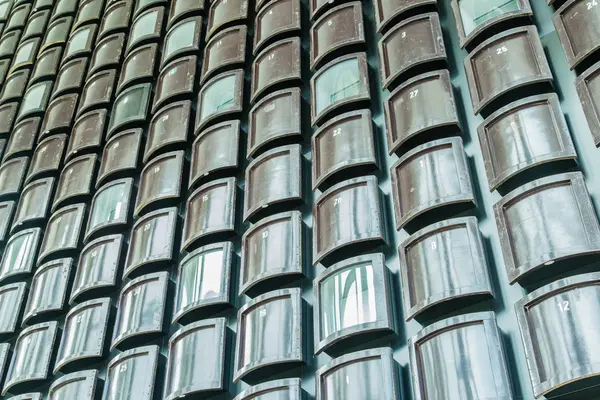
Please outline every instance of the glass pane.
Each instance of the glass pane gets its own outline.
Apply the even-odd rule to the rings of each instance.
[[[353,266],[327,278],[321,285],[322,335],[326,337],[343,329],[357,325],[376,321],[377,315],[375,296],[373,266],[369,264],[357,266]]]
[[[181,269],[181,274],[178,281],[179,288],[179,292],[176,309],[180,310],[191,304],[222,296],[222,281],[224,277],[223,264],[224,255],[223,250],[216,250],[205,253],[201,253],[186,262]]]
[[[17,53],[13,62],[13,65],[18,65],[31,59],[31,53],[33,49],[35,41],[31,41],[20,47]]]
[[[158,12],[154,11],[146,14],[139,18],[134,24],[131,34],[131,38],[130,42],[132,43],[143,36],[151,34],[154,32],[158,16]]]
[[[120,219],[122,216],[123,201],[126,195],[125,189],[127,184],[123,183],[122,184],[114,185],[107,188],[100,193],[99,193],[94,202],[93,207],[90,226],[90,230],[99,225],[105,223]]]
[[[317,114],[330,105],[350,97],[357,96],[360,92],[360,76],[358,59],[350,59],[336,64],[327,69],[315,82],[316,98],[316,110]]]
[[[236,75],[229,75],[214,82],[205,90],[202,99],[202,103],[201,120],[203,120],[210,115],[230,107],[234,104]]]
[[[517,0],[461,0],[459,4],[461,17],[463,22],[465,35],[469,35],[475,28],[489,20],[505,13],[521,10]]]
[[[377,358],[364,361],[351,363],[341,368],[336,369],[326,376],[323,383],[324,400],[332,400],[339,399],[352,400],[375,399],[382,399],[386,398],[386,387],[383,369],[381,359]]]
[[[164,58],[167,58],[169,55],[178,50],[186,47],[194,45],[194,30],[195,32],[196,21],[189,21],[175,28],[169,35],[167,39],[166,48]]]
[[[90,33],[90,28],[80,30],[73,35],[70,39],[68,49],[66,55],[67,56],[75,52],[80,51],[85,49]]]
[[[113,110],[110,122],[110,129],[119,124],[126,122],[132,118],[144,118],[145,108],[147,107],[149,92],[149,87],[144,85],[134,88],[118,98],[114,107]]]
[[[52,82],[48,82],[42,83],[32,86],[27,92],[24,97],[20,112],[21,116],[25,111],[26,112],[39,109],[42,107],[42,103],[45,97],[44,95],[49,86]]]
[[[2,265],[0,267],[0,276],[3,276],[10,272],[16,271],[29,268],[33,254],[33,247],[35,236],[34,234],[24,234],[19,236],[11,242],[5,252]]]

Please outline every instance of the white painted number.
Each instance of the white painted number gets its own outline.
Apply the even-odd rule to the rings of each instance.
[[[406,38],[407,35],[405,31],[403,32],[402,33],[401,37],[404,38]]]
[[[203,202],[207,201],[209,198],[209,196],[208,195],[204,195],[203,198]]]
[[[122,364],[120,367],[119,372],[125,372],[127,369],[127,364]]]
[[[269,232],[267,231],[263,231],[261,235],[263,239],[267,238],[269,236]]]
[[[415,90],[414,90],[410,92],[410,97],[408,98],[412,99],[417,97],[419,92],[419,90],[417,89]]]
[[[334,200],[334,206],[336,206],[340,204],[341,204],[342,200],[342,198],[340,197],[336,198]]]
[[[335,129],[334,129],[333,133],[333,137],[340,135],[342,132],[341,128],[337,128]]]
[[[433,250],[437,249],[437,245],[435,241],[433,241],[432,243],[431,241],[431,246],[432,250]]]
[[[570,311],[569,301],[563,301],[558,303],[558,306],[562,313],[563,312]]]
[[[590,10],[594,7],[598,5],[598,1],[597,0],[594,0],[590,1],[586,3],[587,5],[587,9]]]
[[[160,170],[160,166],[156,166],[155,168],[154,166],[154,173],[158,173]]]
[[[331,26],[333,23],[333,21],[331,20],[328,21],[328,26]]]
[[[504,53],[508,52],[508,48],[504,45],[496,49],[497,55],[500,55]]]
[[[275,53],[271,53],[268,57],[268,60],[273,60],[275,57]]]

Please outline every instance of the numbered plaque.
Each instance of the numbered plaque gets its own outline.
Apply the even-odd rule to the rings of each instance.
[[[600,147],[600,118],[598,114],[600,111],[597,105],[597,99],[600,98],[600,89],[598,77],[600,76],[598,72],[600,68],[600,61],[588,69],[575,79],[576,88],[591,132],[593,136],[596,146]]]
[[[187,140],[190,122],[190,118],[192,106],[191,101],[181,101],[169,104],[155,113],[150,123],[147,135],[143,161],[145,163],[154,155],[162,150],[171,148],[177,145],[184,146]]]
[[[29,153],[33,151],[36,141],[41,121],[41,117],[32,117],[24,120],[15,125],[7,143],[3,158],[3,161],[23,153]]]
[[[193,323],[175,332],[169,340],[168,357],[164,395],[164,400],[173,400],[189,395],[207,395],[217,393],[226,390],[226,331],[227,327],[225,318],[216,318]]]
[[[200,241],[209,237],[225,238],[235,235],[235,213],[237,184],[235,178],[223,178],[203,185],[190,194],[187,202],[184,222],[182,242],[182,249],[188,251]]]
[[[546,395],[549,397],[593,385],[593,377],[598,375],[598,354],[595,350],[597,342],[595,333],[598,329],[597,312],[600,308],[598,300],[598,284],[600,280],[600,273],[589,273],[559,280],[534,291],[517,302],[515,308],[528,364],[533,393],[536,398]]]
[[[91,155],[85,155],[74,159],[65,165],[62,172],[57,186],[57,190],[54,196],[54,201],[52,207],[53,212],[61,205],[67,201],[72,201],[80,197],[84,198],[91,195],[93,179],[95,174],[97,156],[93,154]]]
[[[49,389],[48,400],[56,400],[60,399],[73,400],[77,399],[86,400],[94,400],[96,393],[96,388],[98,376],[98,370],[89,370],[85,371],[77,372],[62,376],[54,381]]]
[[[298,278],[303,273],[302,262],[302,217],[300,211],[292,211],[274,215],[261,220],[244,233],[242,240],[242,259],[240,273],[239,295],[248,294],[257,294],[266,287],[277,287],[281,284]]]
[[[495,27],[497,32],[499,24],[504,24],[508,21],[521,18],[530,18],[533,14],[529,0],[513,0],[507,1],[499,0],[495,0],[483,2],[475,0],[452,0],[451,4],[456,24],[461,47],[464,48],[478,36],[488,30],[493,32]]]
[[[26,178],[26,183],[45,175],[56,173],[59,171],[61,166],[67,135],[63,134],[59,135],[55,135],[42,140],[38,144],[33,155]]]
[[[354,257],[335,264],[318,274],[313,283],[313,289],[315,298],[314,307],[314,349],[315,355],[319,353],[341,343],[353,341],[364,341],[367,334],[373,337],[391,333],[394,328],[394,317],[392,313],[392,303],[393,299],[384,254],[371,255]]]
[[[26,169],[27,169],[29,159],[26,157],[20,157],[22,158],[17,158],[3,162],[0,166],[0,196],[6,197],[15,195],[19,193],[23,184]]]
[[[170,199],[178,199],[181,193],[181,184],[183,169],[184,158],[185,156],[184,151],[175,151],[154,158],[148,163],[145,166],[141,173],[134,215],[139,217],[144,209],[155,203],[163,202]]]
[[[387,88],[391,84],[412,71],[423,68],[423,64],[437,62],[446,60],[446,52],[439,17],[435,12],[412,17],[395,26],[381,38],[378,44],[380,72],[383,87]]]
[[[137,167],[139,157],[142,129],[131,129],[119,133],[111,137],[106,144],[103,153],[96,183],[96,187],[98,187],[107,180],[112,177],[126,174],[134,172]]]
[[[267,96],[261,100],[250,110],[248,134],[248,145],[247,158],[255,157],[262,149],[276,146],[279,142],[301,139],[301,93],[299,88],[293,88],[280,90]]]
[[[482,240],[475,216],[448,220],[431,225],[414,233],[399,246],[398,251],[400,257],[403,286],[405,316],[408,321],[429,309],[446,302],[469,298],[467,301],[471,304],[479,297],[487,297],[493,294]]]
[[[114,102],[109,124],[108,129],[107,137],[110,137],[120,129],[131,124],[139,124],[144,122],[147,116],[152,88],[152,84],[147,83],[133,86],[120,92]]]
[[[50,364],[54,348],[58,326],[57,322],[54,321],[31,326],[23,329],[16,340],[15,347],[11,363],[2,392],[4,397],[10,389],[16,390],[20,387],[44,380],[48,378],[50,371]]]
[[[133,48],[147,41],[156,41],[160,39],[164,16],[165,11],[164,7],[155,7],[144,12],[135,17],[132,23],[127,45],[126,53],[130,53]]]
[[[110,182],[98,189],[92,201],[86,230],[85,239],[87,241],[92,237],[109,228],[113,228],[127,224],[130,207],[130,201],[132,194],[133,182],[133,178],[125,178]]]
[[[78,366],[82,366],[87,365],[102,358],[105,354],[107,349],[106,342],[110,311],[111,309],[110,298],[103,298],[84,302],[72,308],[66,316],[62,338],[58,352],[57,359],[54,369],[55,374],[59,371],[64,370],[68,365],[72,369]]]
[[[24,299],[26,294],[26,282],[20,282],[12,284],[0,286],[0,335],[13,334],[17,329],[17,324],[22,311],[22,307],[24,303]],[[7,355],[8,348],[4,349],[0,346],[0,375],[3,375],[5,371],[4,367]]]
[[[537,29],[533,26],[525,26],[504,31],[483,42],[472,51],[464,61],[474,114],[479,114],[482,110],[499,97],[515,89],[528,85],[547,83],[553,80],[552,74],[544,53]]]
[[[382,212],[379,196],[378,181],[375,176],[368,176],[344,181],[331,187],[318,198],[313,206],[313,264],[316,264],[335,251],[362,243],[376,243],[385,241]]]
[[[204,52],[204,58],[202,64],[201,82],[203,82],[217,71],[229,66],[244,63],[245,59],[246,48],[247,26],[235,26],[224,30],[215,35],[206,45]]]
[[[85,212],[85,204],[77,204],[64,207],[54,212],[50,218],[44,234],[44,238],[41,245],[40,254],[38,258],[38,264],[51,254],[53,254],[76,250],[80,243],[82,229]]]
[[[175,302],[175,309],[173,315],[172,323],[186,324],[231,306],[230,291],[233,256],[233,244],[229,242],[223,242],[202,247],[188,254],[181,262],[179,266]]]
[[[232,71],[220,74],[211,79],[203,85],[198,96],[196,122],[196,131],[203,129],[208,123],[213,121],[218,118],[228,115],[242,112],[244,74],[242,69]]]
[[[285,35],[301,29],[300,0],[276,0],[267,2],[258,0],[256,3],[257,12],[254,25],[255,29],[254,36],[253,53],[257,54],[260,49],[279,36]],[[261,7],[261,3],[267,3],[265,7]]]
[[[280,397],[283,399],[294,400],[301,400],[303,394],[301,386],[301,382],[299,378],[291,378],[289,379],[284,379],[266,382],[249,388],[241,392],[234,400],[257,400],[264,396],[269,396],[273,395],[275,398]]]
[[[445,207],[449,209],[453,205],[475,206],[475,200],[463,145],[461,138],[450,138],[429,142],[414,149],[404,155],[390,170],[392,181],[392,190],[396,220],[396,229],[400,230],[423,213]]]
[[[236,339],[234,373],[233,382],[238,382],[241,378],[245,381],[252,380],[259,374],[274,370],[278,372],[290,367],[296,366],[304,361],[302,337],[302,326],[303,302],[300,289],[282,289],[267,293],[247,303],[238,310],[238,332]]]
[[[346,113],[330,120],[317,130],[312,137],[312,187],[314,192],[326,180],[335,181],[334,175],[340,175],[343,170],[346,175],[353,173],[348,169],[355,169],[357,174],[363,174],[369,169],[377,166],[371,111],[367,110]]]
[[[345,47],[365,43],[362,9],[360,1],[343,4],[335,7],[324,14],[313,24],[310,30],[310,65],[313,70],[330,54]]]
[[[597,1],[569,0],[558,9],[552,17],[557,33],[565,52],[569,66],[573,69],[600,48],[600,39],[595,28],[600,18],[600,8]]]
[[[297,203],[302,201],[301,166],[301,145],[290,145],[277,148],[266,152],[252,161],[247,167],[245,177],[244,216],[244,220],[257,219],[256,215],[262,208],[265,213],[264,208],[280,203]]]
[[[338,358],[334,359],[324,366],[317,370],[315,375],[316,385],[316,400],[350,399],[354,400],[370,398],[385,399],[400,399],[399,394],[396,373],[396,364],[393,357],[392,349],[388,347],[350,353]]]
[[[156,90],[152,112],[155,113],[157,109],[170,100],[176,97],[192,97],[197,66],[197,56],[187,56],[175,60],[165,66],[158,77],[156,84]]]
[[[284,82],[301,80],[301,54],[301,49],[300,38],[296,37],[279,41],[267,47],[256,56],[252,66],[251,102],[255,102],[260,96],[268,91],[274,86]]]
[[[35,262],[40,240],[41,232],[41,228],[32,228],[17,233],[11,236],[8,241],[4,250],[2,260],[0,266],[0,282],[13,280],[18,276],[31,273]]]
[[[123,235],[112,235],[102,237],[91,242],[83,248],[76,271],[69,302],[73,304],[78,300],[85,298],[96,297],[110,291],[116,286],[118,278],[118,274],[123,246]]]
[[[122,31],[126,31],[129,27],[131,19],[131,14],[133,3],[126,1],[116,1],[108,4],[107,5],[104,11],[103,17],[100,23],[98,38],[99,40],[112,33]]]
[[[155,380],[156,372],[159,360],[159,346],[151,346],[139,347],[122,353],[113,358],[109,363],[104,387],[103,400],[152,400],[154,391]]]
[[[124,60],[121,70],[117,91],[119,93],[127,87],[134,83],[153,79],[157,59],[158,45],[156,44],[149,44],[137,47],[130,52]]]
[[[453,398],[462,399],[471,398],[512,399],[511,386],[501,340],[501,335],[493,312],[483,312],[454,317],[437,322],[420,331],[408,341],[413,396],[414,400],[423,400],[433,398]],[[468,346],[461,346],[457,352],[458,343],[468,343]]]
[[[32,223],[36,222],[40,223],[47,218],[51,199],[53,193],[55,178],[47,178],[34,181],[24,187],[16,209],[15,217],[11,229],[12,233],[24,224],[31,226]]]
[[[117,347],[122,348],[129,345],[133,339],[143,336],[149,337],[162,334],[163,329],[164,315],[167,297],[167,290],[169,278],[168,272],[160,272],[142,276],[127,283],[123,288],[120,294],[118,311],[111,346],[111,350]]]
[[[205,40],[209,40],[217,31],[229,25],[238,21],[242,21],[246,19],[248,15],[248,0],[215,0],[210,5],[207,24],[207,31]]]
[[[600,252],[600,227],[586,188],[583,173],[573,172],[539,179],[515,189],[494,205],[495,216],[503,252],[504,262],[510,282],[514,283],[529,274],[562,259],[566,259]]]
[[[88,78],[86,83],[83,88],[77,113],[77,118],[83,113],[94,108],[107,107],[109,106],[113,96],[114,87],[116,84],[116,69],[97,72]]]
[[[337,109],[344,107],[357,102],[362,102],[370,100],[367,60],[365,53],[356,53],[340,57],[323,66],[313,76],[310,81],[311,101],[311,118],[313,126],[321,123],[326,115]]]
[[[71,127],[74,117],[79,95],[75,93],[61,96],[52,100],[48,106],[41,128],[40,139],[45,138],[52,134],[70,132]]]
[[[63,310],[66,302],[67,293],[70,283],[71,267],[74,260],[70,258],[51,261],[38,267],[32,280],[23,318],[23,325],[26,323],[31,324],[32,320],[41,318],[50,318],[55,314]]]
[[[423,74],[408,80],[393,91],[384,105],[384,112],[386,123],[386,133],[389,154],[396,152],[412,143],[425,141],[432,136],[452,130],[459,130],[458,114],[448,69]]]
[[[202,17],[191,17],[177,23],[171,27],[165,36],[162,57],[161,65],[164,65],[171,60],[188,53],[198,53],[200,49],[200,37],[202,30]]]
[[[189,188],[194,187],[205,179],[209,179],[210,176],[229,173],[234,174],[239,165],[240,120],[234,120],[225,122],[213,126],[199,133],[192,146],[191,165]]]
[[[168,28],[178,21],[190,15],[194,15],[200,13],[204,11],[205,5],[205,0],[172,0],[170,6],[170,10],[167,23]]]
[[[140,275],[140,269],[145,269],[149,266],[171,261],[173,256],[176,224],[177,220],[177,208],[173,207],[152,212],[137,220],[132,229],[131,237],[123,276],[127,277],[135,272],[135,275]]]
[[[543,164],[565,160],[575,160],[577,156],[564,116],[561,110],[558,96],[553,94],[528,97],[511,103],[489,116],[478,128],[479,140],[481,147],[490,191],[494,190],[511,178],[533,167]]]

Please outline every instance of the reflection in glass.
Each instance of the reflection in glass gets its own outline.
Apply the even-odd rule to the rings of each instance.
[[[85,50],[88,40],[89,36],[91,33],[91,28],[86,28],[78,31],[73,35],[71,37],[68,46],[67,50],[64,57],[67,57],[72,54],[79,51]]]
[[[372,264],[355,265],[325,279],[321,285],[320,293],[322,313],[322,334],[324,338],[349,327],[376,321],[377,317],[374,284],[374,273]]]
[[[25,62],[27,62],[31,60],[32,53],[35,42],[31,41],[21,46],[18,50],[13,61],[13,65],[15,66]]]
[[[168,35],[166,41],[165,50],[163,56],[165,60],[168,57],[174,52],[180,49],[194,45],[194,34],[196,26],[196,21],[194,20],[182,24],[174,28]]]
[[[202,100],[201,121],[212,114],[223,110],[234,104],[235,89],[236,75],[232,74],[221,78],[211,84],[203,93]]]
[[[322,75],[317,78],[315,83],[316,97],[316,110],[317,114],[330,105],[351,97],[356,96],[360,93],[360,75],[358,59],[354,58],[336,64],[328,68]]]
[[[386,399],[386,379],[381,359],[377,358],[371,358],[357,362],[353,362],[339,368],[334,369],[323,377],[321,384],[323,389],[323,400],[334,400],[338,399],[351,400],[376,399]]]
[[[468,35],[480,25],[487,21],[509,12],[519,11],[521,8],[517,0],[460,0],[459,2],[460,12],[464,28],[465,35]]]
[[[30,270],[33,259],[34,245],[36,234],[32,233],[26,233],[15,237],[8,245],[5,251],[0,268],[0,278],[20,270],[26,272]]]
[[[158,17],[158,11],[154,11],[145,14],[135,21],[132,29],[129,42],[132,43],[144,36],[154,33]]]
[[[52,82],[44,82],[33,86],[28,89],[24,96],[19,115],[23,115],[30,112],[40,109],[44,106],[43,102],[45,98],[45,93],[51,89]]]
[[[216,250],[199,254],[187,261],[182,265],[178,282],[178,296],[176,300],[176,310],[179,311],[187,307],[192,304],[223,296],[222,289],[222,282],[225,277],[224,266],[224,253],[222,249]]]
[[[111,222],[122,218],[123,206],[123,201],[127,194],[125,191],[126,187],[126,183],[122,183],[107,187],[98,194],[94,200],[88,231],[92,230],[99,225]]]
[[[144,118],[148,102],[149,93],[150,89],[149,85],[140,85],[126,92],[117,99],[114,106],[111,117],[109,130],[113,129],[116,126],[135,118]]]

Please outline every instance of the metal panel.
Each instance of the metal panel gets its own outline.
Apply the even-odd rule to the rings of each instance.
[[[110,336],[110,330],[109,326],[111,307],[110,297],[101,299],[91,300],[81,303],[70,310],[65,319],[63,335],[58,352],[56,363],[54,367],[54,374],[65,369],[68,365],[71,369],[90,364],[104,356],[108,349],[108,345],[107,340]]]
[[[105,37],[97,42],[94,52],[91,58],[90,65],[88,72],[88,76],[89,76],[105,68],[120,68],[126,37],[124,33],[117,33]]]
[[[47,379],[49,376],[50,361],[54,352],[54,347],[58,326],[57,322],[53,321],[30,326],[21,331],[16,341],[15,348],[6,380],[1,394],[5,396],[10,389],[14,390],[18,387],[29,385],[33,382]]]
[[[362,102],[370,100],[370,94],[368,74],[367,58],[365,53],[356,53],[339,57],[323,66],[312,77],[310,81],[310,91],[311,117],[312,125],[314,126],[323,122],[324,118],[336,110],[358,102]]]
[[[157,79],[154,99],[154,103],[151,111],[155,114],[159,107],[171,101],[177,97],[192,97],[197,68],[197,56],[187,56],[176,59],[163,67]]]
[[[315,375],[316,385],[316,400],[332,400],[342,398],[348,400],[358,400],[368,398],[387,400],[400,400],[395,363],[392,350],[386,347],[363,351],[353,352],[332,360],[324,366],[317,370]]]
[[[5,375],[7,372],[8,366],[8,362],[10,350],[10,343],[0,343],[0,379],[3,379]]]
[[[186,324],[213,312],[229,306],[232,300],[230,294],[233,257],[233,246],[231,242],[223,242],[202,247],[190,253],[182,259],[179,266],[174,309],[172,323]]]
[[[8,229],[12,222],[13,217],[14,213],[15,203],[14,201],[5,201],[0,203],[0,244],[7,240],[8,234]]]
[[[494,205],[494,209],[506,270],[511,283],[521,280],[524,276],[560,260],[600,252],[600,227],[586,188],[583,176],[579,171],[542,178],[522,186],[508,194]]]
[[[125,285],[120,294],[118,312],[110,350],[116,348],[122,349],[131,345],[134,339],[138,340],[162,334],[167,295],[169,276],[168,272],[159,272],[142,276],[132,280]]]
[[[94,400],[96,392],[96,388],[98,377],[98,370],[88,370],[62,376],[54,381],[49,389],[48,396],[48,400]]]
[[[30,153],[33,151],[41,121],[41,117],[32,117],[24,120],[15,125],[7,143],[4,155],[3,156],[3,161],[23,153]]]
[[[202,17],[190,17],[179,22],[170,27],[164,38],[163,55],[162,53],[161,67],[171,60],[189,53],[198,54],[201,46],[200,42],[200,38],[202,31]]]
[[[122,65],[119,82],[117,86],[117,90],[119,93],[125,88],[134,83],[152,79],[156,65],[157,60],[158,46],[157,44],[148,44],[136,48],[129,52]]]
[[[23,325],[31,323],[33,319],[50,318],[56,313],[62,311],[66,304],[67,292],[69,288],[71,271],[71,267],[73,263],[73,259],[67,258],[48,262],[38,267],[32,279],[28,298],[23,317]]]
[[[342,261],[319,273],[313,282],[314,302],[314,350],[315,354],[326,351],[334,346],[353,340],[366,341],[369,333],[372,337],[383,336],[394,331],[393,298],[389,278],[389,272],[385,264],[385,258],[382,253],[375,254],[355,257]]]
[[[210,5],[207,22],[206,36],[205,41],[208,41],[216,32],[229,25],[246,19],[248,15],[248,0],[215,0]]]
[[[277,91],[265,97],[255,104],[250,111],[248,119],[248,133],[247,158],[255,157],[262,151],[276,146],[283,141],[297,141],[301,140],[301,93],[299,88],[292,88]]]
[[[104,9],[104,0],[84,0],[79,3],[78,8],[73,27],[75,29],[81,26],[91,23],[98,23],[102,18],[103,13]]]
[[[40,139],[47,137],[51,134],[61,132],[69,131],[74,117],[79,95],[75,93],[61,96],[52,100],[48,106],[41,128]]]
[[[564,160],[574,160],[578,157],[556,94],[548,94],[528,97],[511,103],[489,116],[478,128],[478,133],[490,191],[494,190],[514,176],[538,165]]]
[[[344,181],[331,187],[318,198],[313,206],[313,236],[312,240],[313,250],[313,265],[318,263],[335,251],[366,242],[378,243],[385,242],[385,236],[382,212],[380,202],[377,177],[368,176]]]
[[[245,59],[247,30],[247,26],[236,26],[223,30],[214,36],[206,45],[204,49],[204,57],[202,62],[201,83],[218,71],[234,65],[244,63]]]
[[[141,144],[142,129],[130,129],[114,135],[108,140],[105,146],[100,165],[96,182],[96,188],[111,178],[125,174],[132,173],[137,168]]]
[[[5,197],[18,194],[20,191],[24,181],[25,173],[27,169],[29,158],[25,157],[17,158],[6,161],[4,161],[0,167],[0,196]]]
[[[56,82],[53,89],[52,98],[54,99],[59,96],[71,92],[80,92],[85,80],[85,76],[88,64],[88,57],[82,57],[80,58],[73,59],[67,62],[61,63],[61,67],[56,78]]]
[[[207,395],[226,390],[226,333],[227,327],[225,318],[217,318],[194,323],[176,331],[169,340],[169,347],[164,396],[164,400],[172,400],[191,395]]]
[[[24,394],[16,396],[10,397],[10,399],[8,400],[42,400],[42,393],[26,393],[28,394]]]
[[[54,211],[63,203],[67,201],[75,201],[77,198],[90,196],[92,192],[92,185],[95,174],[97,159],[96,154],[86,155],[75,158],[65,165],[62,171],[57,187],[52,206],[52,211]]]
[[[10,279],[14,279],[18,275],[29,274],[32,272],[38,249],[41,233],[41,228],[32,228],[16,233],[10,237],[5,247],[0,265],[0,283]]]
[[[471,305],[475,300],[474,296],[489,296],[493,294],[482,240],[475,217],[466,217],[448,220],[428,226],[407,238],[398,248],[400,260],[403,286],[405,317],[408,321],[430,308],[445,302],[467,297]]]
[[[312,186],[313,192],[326,182],[331,183],[337,183],[342,176],[363,174],[370,169],[376,168],[377,164],[372,117],[370,110],[361,110],[343,114],[328,121],[314,132],[311,140],[312,158]],[[355,173],[351,173],[350,169],[356,169]]]
[[[0,335],[12,334],[16,332],[18,320],[22,313],[22,308],[26,292],[26,282],[20,282],[8,285],[0,286]],[[0,381],[5,371],[3,367],[5,363],[8,352],[8,347],[4,348],[0,346]],[[9,346],[8,342],[6,345]]]
[[[57,173],[60,168],[66,143],[67,135],[62,134],[49,137],[39,142],[32,157],[31,161],[25,182],[27,183],[37,178],[48,174]]]
[[[266,214],[264,209],[276,204],[302,201],[301,166],[302,155],[300,145],[289,145],[280,147],[266,152],[252,161],[246,169],[245,180],[244,213],[244,221],[257,218],[258,212],[262,210],[261,215]]]
[[[303,307],[300,289],[281,289],[264,294],[247,303],[239,309],[237,322],[238,330],[236,340],[234,373],[233,382],[237,382],[241,379],[247,382],[255,374],[266,371],[270,367],[280,372],[285,368],[304,362],[302,322]]]
[[[11,229],[11,233],[15,231],[25,224],[29,225],[34,222],[44,222],[38,220],[43,220],[47,218],[51,199],[53,194],[55,178],[46,178],[33,181],[23,188],[16,210],[15,215]]]
[[[464,61],[465,69],[474,113],[478,114],[493,101],[502,95],[522,86],[552,81],[553,77],[545,55],[535,25],[512,29],[502,32],[483,42],[472,51]]]
[[[77,116],[78,117],[90,109],[109,106],[113,96],[114,88],[116,84],[116,69],[110,69],[112,70],[100,71],[88,77],[86,82],[83,87],[78,109]]]
[[[600,12],[593,2],[577,0],[569,0],[554,13],[552,18],[559,38],[564,49],[570,68],[573,69],[600,48],[600,40],[597,29],[595,27],[600,17]]]
[[[55,19],[53,15],[51,23],[48,26],[42,45],[41,49],[43,50],[48,47],[55,46],[64,46],[67,41],[73,19],[72,17],[64,17]]]
[[[146,164],[140,174],[139,189],[137,195],[134,215],[139,216],[146,208],[150,208],[153,204],[171,199],[174,201],[179,199],[181,192],[181,188],[185,151],[175,151],[154,158]]]
[[[50,218],[46,227],[38,259],[38,264],[50,255],[67,251],[73,251],[77,249],[81,240],[81,233],[83,230],[83,222],[86,204],[76,204],[64,207],[54,212]]]
[[[62,58],[62,47],[52,47],[38,52],[37,59],[30,78],[30,84],[39,81],[44,78],[54,78],[58,72],[59,65]]]
[[[190,123],[190,116],[192,112],[192,104],[190,100],[171,103],[159,110],[154,114],[149,126],[146,139],[143,161],[145,163],[156,154],[169,149],[176,145],[183,147],[187,141]]]
[[[241,392],[234,400],[302,400],[302,391],[300,378],[292,378],[266,382],[249,388]]]
[[[109,363],[106,378],[102,400],[152,400],[154,391],[155,380],[159,359],[159,346],[145,346],[130,350],[122,353],[113,358]]]
[[[272,44],[261,51],[254,59],[252,66],[251,93],[251,102],[257,101],[259,97],[271,90],[275,85],[301,80],[301,47],[300,38],[295,37],[288,39],[284,39]]]
[[[463,145],[462,138],[450,138],[429,142],[414,149],[404,155],[392,167],[390,171],[392,182],[396,220],[396,229],[400,230],[425,212],[462,203],[468,206],[475,206],[475,199]]]
[[[111,290],[116,286],[123,245],[123,235],[113,235],[102,237],[91,242],[86,245],[81,252],[70,297],[71,304],[85,295],[91,296],[96,292],[104,290]]]
[[[152,88],[152,84],[140,84],[121,91],[114,102],[108,129],[107,137],[110,137],[120,129],[130,124],[136,123],[140,123],[146,120]]]
[[[15,71],[8,76],[2,86],[2,90],[0,93],[0,103],[5,103],[14,100],[20,100],[23,95],[25,91],[28,80],[30,72],[27,68],[23,70]],[[0,37],[0,50],[1,52],[1,39]],[[0,57],[3,55],[0,52]],[[10,55],[12,56],[12,51]]]
[[[279,284],[286,281],[298,279],[303,274],[302,259],[302,215],[298,210],[274,215],[270,217],[262,219],[245,232],[242,238],[242,243],[239,291],[239,295],[248,294],[251,290],[254,294],[267,286],[274,288],[280,287]]]
[[[204,11],[205,5],[205,0],[172,0],[170,4],[169,16],[168,19],[167,26],[170,27],[175,23],[180,20],[190,15],[197,14]]]
[[[299,0],[277,0],[265,1],[257,0],[254,7],[259,11],[256,14],[254,25],[255,33],[254,31],[253,54],[257,54],[263,47],[277,38],[290,33],[301,29],[301,4]],[[261,7],[261,3],[266,3],[265,7]]]
[[[457,398],[464,399],[495,399],[510,400],[514,399],[501,341],[501,335],[493,312],[483,312],[454,317],[437,322],[422,330],[409,340],[410,364],[414,400]]]
[[[152,212],[137,220],[132,229],[123,277],[127,277],[135,271],[135,275],[140,275],[140,269],[145,269],[149,266],[164,262],[170,262],[173,256],[176,224],[177,220],[177,208],[173,207]]]
[[[85,236],[86,241],[104,231],[108,228],[112,229],[122,225],[126,225],[128,221],[133,187],[133,178],[125,178],[110,182],[98,189],[92,201]]]
[[[188,251],[200,241],[205,241],[207,237],[225,237],[235,235],[235,220],[237,185],[235,178],[223,178],[203,185],[189,195],[187,200],[184,223],[181,249]]]
[[[130,23],[133,3],[129,1],[118,1],[107,4],[105,9],[102,20],[100,24],[98,36],[99,40],[109,34],[121,31],[127,31]]]
[[[600,119],[599,115],[600,111],[598,108],[596,99],[600,96],[600,80],[597,79],[599,75],[600,65],[600,61],[589,68],[579,76],[575,80],[576,87],[588,124],[590,130],[594,139],[596,147],[600,146]]]
[[[11,102],[13,103],[3,104],[0,107],[0,134],[8,135],[11,131],[18,110],[19,104],[18,102]]]

